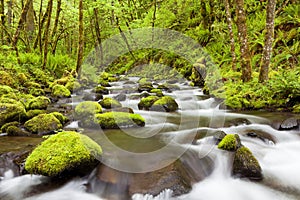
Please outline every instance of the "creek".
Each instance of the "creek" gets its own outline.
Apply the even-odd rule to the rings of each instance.
[[[60,184],[55,185],[49,178],[36,175],[27,175],[17,176],[7,165],[0,180],[0,200],[70,200],[128,199],[137,200],[234,200],[260,199],[267,200],[300,200],[300,176],[298,172],[300,168],[300,130],[278,130],[274,128],[275,124],[295,115],[288,113],[281,113],[261,111],[237,113],[221,108],[219,101],[203,94],[201,89],[189,86],[185,81],[178,83],[179,89],[169,92],[164,92],[164,95],[169,95],[175,98],[180,108],[177,112],[171,113],[139,110],[137,105],[140,99],[132,98],[140,93],[126,92],[127,99],[121,102],[124,107],[129,107],[145,118],[146,126],[139,128],[105,130],[85,129],[83,132],[101,145],[103,149],[103,156],[99,159],[104,165],[123,173],[101,171],[108,177],[110,184],[95,180],[102,169],[96,169],[85,177],[72,179]],[[163,190],[154,195],[134,193],[128,196],[128,187],[124,187],[132,177],[134,173],[145,173],[158,170],[171,164],[177,159],[181,160],[184,165],[201,178],[196,178],[189,192],[179,195],[173,190],[162,185]],[[244,179],[231,177],[232,153],[218,149],[213,141],[214,137],[220,130],[228,134],[238,133],[243,144],[250,149],[261,165],[264,178],[261,182],[255,182]],[[41,142],[40,138],[12,137],[0,136],[1,153],[24,149],[29,146],[35,145]],[[131,78],[131,84],[127,84],[123,81],[114,82],[110,88],[110,94],[105,96],[112,97],[137,86],[133,82],[137,82],[137,78]],[[78,129],[78,123],[74,120],[65,129]],[[79,95],[74,95],[71,105],[75,106],[81,100]],[[164,184],[159,182],[151,184]]]

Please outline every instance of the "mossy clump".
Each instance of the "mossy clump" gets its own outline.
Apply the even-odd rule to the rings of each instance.
[[[293,106],[293,111],[291,112],[296,113],[300,113],[300,104]]]
[[[238,148],[235,154],[233,164],[232,172],[233,176],[236,176],[242,178],[248,178],[252,180],[260,180],[263,178],[262,171],[261,167],[259,163],[250,150],[246,147],[242,146],[243,147]]]
[[[81,119],[86,118],[98,113],[102,113],[102,107],[99,103],[91,101],[83,101],[85,102],[80,102],[75,108],[75,112],[76,118]]]
[[[0,71],[0,85],[3,85],[12,86],[12,88],[15,84],[15,82],[11,75],[7,72],[5,71]]]
[[[26,112],[26,118],[27,120],[31,119],[36,116],[40,114],[46,114],[46,110],[40,110],[36,109],[34,110],[30,110]]]
[[[141,110],[149,110],[154,103],[155,102],[160,99],[159,97],[155,96],[147,96],[149,97],[142,98],[138,104],[138,108]]]
[[[70,89],[69,91],[65,86],[61,85],[55,85],[54,87],[53,85],[52,92],[52,96],[57,97],[70,97],[71,95]]]
[[[29,136],[30,134],[30,133],[26,131],[19,127],[15,126],[11,126],[7,127],[7,128],[6,132],[8,136]]]
[[[153,88],[154,90],[152,83],[150,82],[139,82],[139,84],[138,91],[141,92],[145,91],[150,92]]]
[[[1,132],[4,133],[6,132],[8,127],[13,126],[18,126],[21,124],[19,122],[15,121],[13,122],[9,122],[5,124],[1,127]]]
[[[239,148],[241,144],[240,143],[240,139],[238,135],[236,134],[227,134],[221,141],[218,145],[218,148],[224,150],[231,151],[235,151]]]
[[[102,107],[108,109],[122,107],[122,104],[120,102],[115,99],[109,97],[105,97],[104,99],[99,102]]]
[[[95,142],[87,136],[76,132],[64,131],[51,136],[32,151],[32,152],[27,158],[25,164],[25,168],[29,173],[34,174],[38,174],[53,177],[57,177],[61,175],[65,172],[69,172],[75,170],[81,166],[89,166],[97,160],[102,154],[102,150],[100,146]]]
[[[68,122],[69,120],[67,117],[62,114],[58,112],[52,112],[51,114],[55,116],[60,122],[62,125]]]
[[[40,97],[37,97],[33,99],[28,102],[28,106],[27,110],[34,110],[38,109],[41,110],[46,109],[51,102],[51,101],[48,97],[42,96],[38,96]]]
[[[24,106],[20,103],[0,103],[0,127],[6,123],[14,121],[21,121],[25,118],[26,114]]]
[[[152,106],[152,110],[159,111],[173,112],[177,110],[178,109],[178,105],[177,103],[172,97],[168,96],[165,96],[156,101],[154,103]]]
[[[65,86],[68,90],[73,92],[76,91],[80,90],[81,86],[82,87],[80,83],[79,82],[75,80],[72,80],[68,82],[67,83]]]
[[[111,129],[126,128],[133,127],[144,126],[145,125],[145,121],[143,117],[141,115],[137,114],[128,113],[120,112],[109,112],[101,114],[96,114],[95,117],[94,121],[95,123],[100,125],[102,127],[100,128]]]
[[[24,125],[26,129],[33,133],[42,134],[52,131],[57,130],[62,128],[62,125],[60,121],[52,114],[41,114],[37,116],[36,116],[31,119],[27,121],[26,121]]]
[[[14,91],[10,86],[4,85],[0,85],[0,97],[3,95],[7,94],[14,93]]]
[[[154,88],[156,89],[153,89],[149,92],[151,93],[155,93],[156,95],[156,96],[160,97],[164,96],[161,89]]]
[[[109,94],[109,90],[107,88],[100,85],[96,86],[92,91],[95,93],[100,94]]]
[[[40,96],[45,95],[45,91],[43,89],[39,88],[29,88],[28,91],[28,93],[34,96]]]

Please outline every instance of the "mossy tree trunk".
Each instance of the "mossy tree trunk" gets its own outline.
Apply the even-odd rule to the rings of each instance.
[[[236,10],[237,20],[236,24],[237,24],[239,40],[240,44],[241,60],[242,75],[241,80],[242,78],[243,82],[247,82],[251,80],[252,74],[252,70],[250,61],[251,61],[249,49],[247,34],[246,15],[244,8],[244,0],[236,0]]]
[[[27,51],[30,51],[31,47],[30,49],[30,43],[31,45],[34,36],[35,30],[34,12],[33,2],[32,0],[29,6],[29,8],[26,19],[26,24],[25,28],[28,42],[27,49]]]
[[[268,75],[271,58],[273,42],[274,40],[274,22],[275,16],[276,0],[268,0],[266,15],[267,13],[266,22],[266,32],[264,45],[262,59],[261,65],[260,67],[259,82],[264,82],[268,80]]]
[[[236,62],[235,45],[234,34],[233,32],[232,19],[230,11],[230,5],[229,0],[224,0],[225,10],[226,14],[226,18],[229,34],[230,40],[230,44],[232,60],[232,68],[235,72],[236,68]]]
[[[51,23],[51,19],[53,4],[53,0],[49,0],[47,6],[47,10],[48,16],[44,32],[43,38],[44,42],[43,47],[44,50],[43,55],[43,61],[42,68],[44,69],[46,68],[47,60],[48,51],[49,35],[49,31]]]
[[[79,0],[79,4],[78,9],[79,13],[78,26],[79,31],[78,40],[78,46],[77,59],[76,70],[77,74],[80,74],[79,71],[82,64],[83,59],[84,41],[84,33],[83,16],[83,0]]]
[[[0,3],[0,18],[1,22],[0,22],[2,27],[3,27],[5,26],[5,22],[4,9],[4,0],[1,0]],[[3,28],[0,29],[0,34],[1,44],[4,44],[4,32]]]
[[[99,51],[100,57],[100,66],[104,65],[103,64],[103,49],[102,45],[101,30],[99,23],[98,8],[95,8],[93,9],[94,19],[95,22],[94,23],[96,35],[97,40],[98,44]]]

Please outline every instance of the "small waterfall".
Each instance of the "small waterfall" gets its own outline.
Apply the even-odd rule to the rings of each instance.
[[[164,200],[171,199],[172,197],[173,191],[169,189],[165,189],[167,190],[162,191],[159,195],[155,196],[147,194],[146,195],[140,194],[135,194],[132,196],[132,200]]]

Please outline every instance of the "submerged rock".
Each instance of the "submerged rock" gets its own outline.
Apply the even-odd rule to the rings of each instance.
[[[232,175],[235,176],[242,178],[248,178],[251,180],[261,180],[263,179],[262,170],[259,163],[252,153],[248,148],[243,146],[244,147],[240,147],[236,152],[234,158],[232,171]]]
[[[163,97],[156,101],[154,103],[151,109],[151,110],[158,111],[173,112],[177,110],[178,109],[178,105],[177,103],[172,97],[168,96],[163,96]]]
[[[57,134],[50,137],[33,150],[26,160],[25,164],[25,168],[29,173],[34,174],[38,174],[53,177],[61,176],[66,175],[82,175],[87,172],[94,168],[97,163],[98,163],[97,159],[101,156],[102,150],[100,146],[95,142],[87,136],[76,132],[70,132],[66,131]]]
[[[54,131],[62,128],[62,125],[59,119],[56,118],[55,115],[51,114],[41,114],[39,115],[34,117],[26,122],[25,123],[24,125],[26,129],[33,133],[42,134],[52,131]]]
[[[132,127],[143,126],[145,125],[145,121],[143,117],[141,115],[137,114],[128,113],[120,112],[109,112],[101,114],[96,114],[95,117],[94,122],[95,124],[99,124],[102,127],[100,128],[110,129],[127,128]]]
[[[278,129],[283,130],[290,130],[296,128],[298,128],[300,125],[300,119],[299,119],[292,117],[290,118],[289,118],[285,120],[280,124],[280,128]]]
[[[147,96],[149,97],[142,98],[138,104],[138,108],[141,110],[149,110],[154,103],[156,101],[160,98],[156,96]]]

